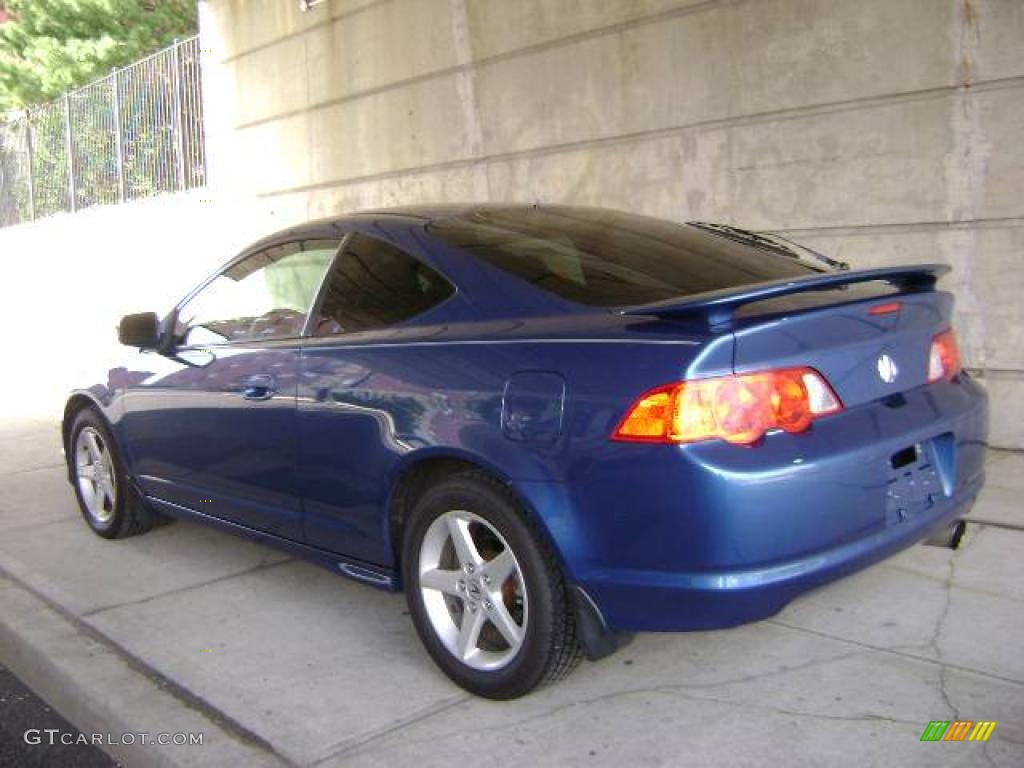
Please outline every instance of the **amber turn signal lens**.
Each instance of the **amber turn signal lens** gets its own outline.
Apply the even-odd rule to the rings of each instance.
[[[676,409],[675,401],[678,387],[672,386],[649,392],[640,398],[633,406],[617,433],[627,434],[632,437],[640,439],[659,439],[665,435],[667,425],[671,423]]]
[[[654,389],[641,396],[630,408],[612,436],[612,440],[637,442],[686,443],[718,438],[735,444],[749,444],[759,441],[768,430],[779,429],[793,433],[805,431],[815,418],[842,410],[842,404],[824,378],[814,369],[802,367],[679,382]]]

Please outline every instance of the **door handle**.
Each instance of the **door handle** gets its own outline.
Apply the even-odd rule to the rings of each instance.
[[[241,393],[244,399],[258,401],[267,400],[273,397],[277,393],[276,381],[274,377],[270,375],[254,375],[245,380],[242,387]]]

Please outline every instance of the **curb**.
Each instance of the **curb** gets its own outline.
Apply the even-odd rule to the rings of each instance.
[[[69,615],[0,569],[0,659],[13,673],[84,734],[109,734],[113,742],[99,745],[113,758],[126,766],[138,765],[171,768],[218,765],[275,768],[294,765],[241,726],[222,717],[213,709],[150,669],[77,617]],[[203,734],[203,744],[173,745],[141,744],[140,733],[155,741],[157,734]],[[125,734],[135,734],[133,744],[119,743]]]

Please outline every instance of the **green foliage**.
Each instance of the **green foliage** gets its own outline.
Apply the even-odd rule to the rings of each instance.
[[[11,14],[13,20],[0,27],[0,111],[43,103],[59,96],[65,91],[107,74],[113,67],[126,65],[169,44],[175,39],[196,34],[196,0],[0,0]]]

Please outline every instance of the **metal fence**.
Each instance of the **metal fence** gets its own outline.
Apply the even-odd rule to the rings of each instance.
[[[94,205],[122,202],[163,193],[204,186],[206,175],[198,36],[175,44],[47,104],[32,109],[6,121],[0,116],[0,226],[7,226],[64,211],[74,211]]]

